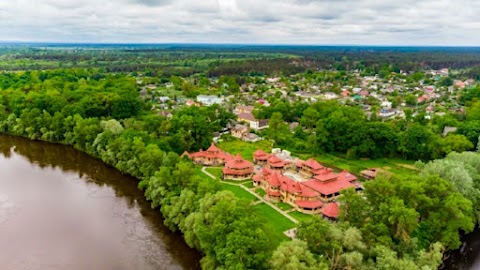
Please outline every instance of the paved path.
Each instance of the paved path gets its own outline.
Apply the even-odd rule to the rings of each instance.
[[[281,214],[296,224],[300,223],[299,222],[299,221],[289,215],[284,211],[277,207],[277,206],[266,200],[258,194],[241,184],[227,182],[220,180],[220,182],[226,184],[236,186],[238,186],[242,188],[256,197],[263,202],[268,205]],[[208,176],[214,179],[218,179],[216,177],[207,171],[206,170],[207,167],[203,167],[201,171],[207,175]]]

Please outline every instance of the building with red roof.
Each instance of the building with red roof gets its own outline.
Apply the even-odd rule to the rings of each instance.
[[[253,159],[255,164],[264,165],[266,165],[270,156],[270,155],[264,152],[263,150],[259,149],[254,152]]]
[[[206,166],[219,166],[223,165],[229,161],[233,160],[234,158],[232,155],[222,150],[217,147],[213,144],[205,151],[200,150],[200,151],[195,153],[189,154],[188,152],[184,152],[182,156],[188,156],[194,163]]]
[[[224,168],[223,169],[223,179],[238,180],[245,180],[251,178],[253,174],[253,164],[250,162],[243,159],[240,154],[236,154],[238,155],[232,160],[226,163]]]
[[[339,211],[339,206],[337,202],[333,202],[325,205],[322,210],[322,214],[325,218],[334,220],[338,219]]]
[[[288,161],[283,160],[277,157],[277,156],[273,154],[268,158],[267,162],[267,166],[272,170],[281,171],[286,171],[289,167],[291,163]]]
[[[363,189],[356,176],[345,170],[339,173],[334,172],[331,168],[327,168],[312,158],[305,161],[297,160],[292,168],[290,161],[284,161],[273,154],[269,155],[258,149],[254,154],[254,159],[257,163],[266,161],[266,164],[260,172],[253,176],[253,184],[265,190],[267,199],[276,202],[283,202],[292,206],[299,212],[310,214],[319,214],[325,210],[330,219],[338,217],[338,204],[330,204],[337,199],[343,189],[352,188],[359,190]],[[337,208],[337,215],[331,208]],[[324,209],[328,204],[330,209]]]

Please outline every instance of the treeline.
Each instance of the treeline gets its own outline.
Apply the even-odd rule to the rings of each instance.
[[[471,77],[477,78],[480,59],[477,48],[446,48],[386,47],[344,46],[284,46],[198,45],[103,45],[33,44],[29,45],[0,47],[0,70],[25,70],[54,69],[59,67],[78,68],[103,68],[109,72],[152,72],[156,74],[187,76],[200,73],[211,76],[250,74],[251,75],[289,75],[307,71],[326,70],[359,70],[366,74],[379,74],[386,66],[397,72],[401,70],[409,72],[430,69],[450,68],[455,69],[474,69],[466,72]]]
[[[467,119],[461,114],[450,113],[441,117],[436,115],[430,120],[425,119],[425,114],[412,115],[407,112],[406,119],[384,120],[376,118],[373,114],[369,119],[361,108],[342,106],[335,101],[321,102],[310,104],[299,102],[291,103],[276,99],[272,99],[272,105],[268,107],[260,106],[254,112],[259,119],[270,119],[269,127],[265,132],[266,136],[274,140],[277,145],[291,149],[315,154],[324,153],[339,153],[351,159],[364,158],[399,157],[412,160],[428,160],[440,158],[453,151],[461,152],[474,149],[477,144],[480,133],[479,125],[480,109],[480,102],[472,103],[467,112]],[[458,127],[458,131],[443,137],[442,133],[445,126]],[[287,122],[297,122],[300,124],[293,131],[288,128]]]

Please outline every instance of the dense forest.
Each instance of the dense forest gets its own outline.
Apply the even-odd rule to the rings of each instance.
[[[374,69],[387,61],[401,68],[415,60],[415,68],[440,65],[463,67],[476,65],[478,56],[470,57],[470,49],[453,53],[446,49],[432,52],[423,50],[402,52],[392,49],[369,55],[368,48],[330,51],[312,48],[273,48],[270,55],[262,48],[251,54],[243,48],[219,48],[217,54],[202,48],[196,50],[186,47],[180,49],[137,47],[119,49],[96,47],[92,50],[62,49],[56,46],[43,49],[27,47],[16,50],[6,46],[0,59],[0,68],[8,71],[0,72],[0,132],[41,140],[71,145],[140,180],[139,185],[154,208],[159,209],[168,228],[183,233],[186,242],[204,255],[200,265],[205,269],[438,269],[445,250],[458,248],[461,244],[459,233],[472,231],[480,216],[480,156],[474,152],[454,153],[474,149],[480,134],[480,106],[478,89],[465,91],[462,98],[467,106],[467,115],[453,113],[426,123],[423,116],[388,122],[366,117],[358,108],[341,106],[333,102],[297,103],[290,104],[279,99],[269,107],[257,108],[254,114],[271,120],[266,135],[279,146],[310,153],[342,153],[351,158],[400,156],[418,161],[419,177],[384,176],[367,183],[363,195],[347,189],[341,198],[340,222],[334,223],[318,218],[299,223],[297,240],[284,242],[279,246],[272,246],[271,231],[248,203],[228,191],[222,191],[215,180],[199,179],[190,161],[179,157],[182,152],[208,148],[214,133],[221,130],[234,115],[221,105],[180,107],[168,118],[151,109],[151,104],[142,100],[139,95],[135,76],[138,72],[170,80],[172,74],[185,76],[196,73],[212,76],[235,74],[297,73],[324,67],[342,68],[342,64]],[[458,133],[441,138],[440,130],[454,122],[460,126]],[[300,122],[305,128],[290,132],[284,120]],[[59,62],[66,66],[57,69]]]

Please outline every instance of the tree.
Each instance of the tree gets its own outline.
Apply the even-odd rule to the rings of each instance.
[[[303,241],[297,240],[293,240],[282,243],[273,254],[271,260],[270,264],[272,270],[302,270],[329,269],[324,265],[320,265],[315,259],[312,253],[308,250],[307,243]]]

